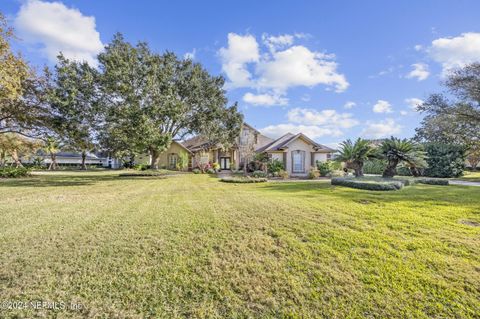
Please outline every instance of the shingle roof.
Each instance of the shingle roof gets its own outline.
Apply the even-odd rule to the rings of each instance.
[[[295,135],[291,133],[287,133],[271,143],[256,151],[261,152],[276,151],[280,151],[287,147],[290,143],[300,137],[306,140],[310,143],[316,148],[321,151],[332,152],[335,150],[315,142],[302,133],[299,133]]]

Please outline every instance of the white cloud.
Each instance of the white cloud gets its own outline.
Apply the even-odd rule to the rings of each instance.
[[[375,139],[388,137],[397,134],[401,133],[402,129],[402,126],[396,123],[394,119],[388,118],[383,121],[377,122],[367,122],[365,128],[361,134],[363,137],[370,138],[375,138]]]
[[[184,54],[184,59],[187,59],[194,60],[196,56],[196,50],[195,48],[190,52],[188,52]]]
[[[344,75],[337,73],[337,63],[332,60],[332,56],[326,55],[322,53],[311,51],[307,48],[303,46],[293,46],[283,51],[278,51],[272,54],[271,60],[264,60],[256,66],[259,74],[258,85],[260,87],[285,90],[291,87],[302,86],[312,87],[321,84],[335,87],[336,92],[341,92],[346,90],[349,84],[346,80]]]
[[[400,113],[402,116],[406,116],[408,113],[408,111],[402,110],[401,109]]]
[[[77,9],[69,8],[60,2],[45,2],[37,0],[31,0],[22,4],[18,13],[15,19],[15,25],[20,35],[27,43],[35,45],[40,45],[42,51],[50,61],[56,62],[57,55],[61,52],[69,59],[85,61],[92,65],[97,65],[96,55],[103,50],[103,45],[100,39],[100,35],[96,28],[94,16],[85,16]]]
[[[306,135],[310,138],[314,139],[325,136],[340,136],[344,133],[338,129],[333,127],[331,128],[315,126],[316,125],[298,125],[290,123],[288,124],[271,125],[259,130],[261,133],[273,138],[277,138],[289,132],[295,134],[302,133]]]
[[[427,65],[423,63],[416,63],[411,65],[413,69],[413,70],[406,75],[406,78],[415,78],[419,81],[422,81],[428,78],[430,74],[428,70],[428,65]]]
[[[427,50],[427,51],[431,58],[437,62],[442,64],[444,74],[454,68],[461,67],[466,64],[478,61],[480,56],[480,33],[468,32],[470,33],[464,33],[456,37],[451,37],[439,38],[433,41],[431,45]]]
[[[423,46],[419,44],[418,44],[414,46],[414,49],[417,51],[421,51],[423,48]]]
[[[345,103],[344,106],[345,109],[351,109],[356,106],[356,103],[352,101],[349,101]]]
[[[424,104],[423,103],[424,101],[418,98],[408,98],[404,100],[407,105],[413,110],[417,110],[418,105]]]
[[[335,110],[331,109],[317,110],[305,108],[294,108],[287,113],[288,123],[268,126],[260,130],[264,134],[276,138],[281,136],[289,132],[294,134],[303,133],[313,139],[325,136],[329,136],[338,137],[343,135],[344,133],[342,129],[347,129],[360,124],[357,120],[353,118],[352,114],[348,113],[339,113]]]
[[[338,65],[334,60],[334,56],[310,50],[305,46],[293,45],[295,39],[304,35],[290,35],[272,36],[264,35],[263,40],[271,50],[261,53],[256,39],[251,35],[244,36],[233,33],[228,33],[228,46],[219,50],[222,63],[222,68],[229,80],[228,86],[233,88],[246,87],[267,90],[272,90],[276,92],[286,92],[290,87],[303,86],[313,87],[322,84],[332,87],[338,92],[344,91],[349,85],[344,75],[337,72]],[[249,70],[249,66],[255,73]]]
[[[247,68],[247,64],[250,63],[258,62],[260,57],[258,44],[255,38],[251,35],[242,36],[234,33],[228,33],[228,48],[220,48],[219,52],[222,62],[222,69],[230,80],[229,86],[234,87],[246,87],[251,86],[251,74]]]
[[[293,44],[294,42],[294,35],[287,34],[276,36],[272,36],[267,34],[263,34],[262,36],[262,40],[264,44],[268,47],[271,52],[273,52],[277,50]]]
[[[332,127],[349,128],[353,127],[359,123],[356,119],[354,119],[351,113],[339,113],[333,109],[327,109],[318,111],[313,109],[301,108],[294,108],[287,113],[287,117],[289,122],[298,124],[311,125]]]
[[[392,112],[392,108],[391,104],[387,101],[383,100],[378,100],[376,104],[373,107],[373,112],[378,113],[390,113]]]
[[[281,105],[287,105],[288,103],[288,99],[279,95],[269,94],[258,94],[256,95],[249,92],[243,96],[243,101],[249,104],[255,105],[257,106],[262,105],[266,106]]]

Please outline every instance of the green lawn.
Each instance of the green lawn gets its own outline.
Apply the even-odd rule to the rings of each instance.
[[[470,172],[472,171],[465,171],[463,176],[461,178],[457,178],[455,179],[461,180],[475,182],[480,182],[480,171]]]
[[[396,192],[375,192],[330,186],[328,182],[237,184],[222,183],[213,177],[191,174],[166,177],[118,177],[118,172],[45,173],[33,178],[17,180],[0,180],[0,301],[57,301],[84,305],[81,310],[0,310],[0,318],[26,317],[121,318],[364,318],[480,318],[480,187],[415,185]]]

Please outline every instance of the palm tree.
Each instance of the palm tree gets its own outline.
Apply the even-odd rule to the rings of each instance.
[[[338,155],[336,159],[337,161],[344,162],[347,169],[353,169],[357,178],[363,176],[363,169],[364,161],[376,157],[376,151],[374,147],[370,141],[358,138],[354,143],[349,139],[341,143],[341,148]]]
[[[51,158],[51,162],[48,169],[51,170],[55,170],[59,167],[58,166],[56,159],[56,154],[59,152],[60,146],[59,142],[53,137],[48,137],[46,138],[45,143],[45,150],[49,153]]]
[[[387,139],[381,144],[380,151],[383,156],[388,162],[383,174],[383,178],[390,178],[397,174],[396,169],[398,164],[403,163],[408,167],[414,176],[419,176],[418,168],[426,167],[426,153],[422,150],[421,146],[407,139],[399,139],[392,136],[390,139]]]

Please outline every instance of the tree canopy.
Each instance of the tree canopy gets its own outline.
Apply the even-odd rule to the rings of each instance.
[[[421,125],[416,131],[416,139],[424,141],[456,144],[460,144],[470,147],[480,143],[480,63],[474,63],[454,71],[449,75],[444,83],[447,89],[447,93],[440,93],[432,94],[423,104],[418,107],[419,111],[426,113]],[[447,97],[448,93],[452,97]]]
[[[101,97],[99,103],[102,107],[104,116],[101,139],[112,151],[129,150],[136,152],[149,152],[152,157],[152,166],[156,169],[159,154],[169,146],[173,138],[180,138],[192,134],[200,134],[225,145],[233,142],[240,130],[243,118],[237,109],[237,105],[227,106],[227,99],[223,90],[224,80],[222,76],[212,76],[199,64],[187,59],[179,59],[172,51],[161,54],[153,53],[147,43],[139,43],[135,46],[125,41],[121,34],[116,34],[113,40],[99,56]]]

